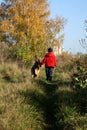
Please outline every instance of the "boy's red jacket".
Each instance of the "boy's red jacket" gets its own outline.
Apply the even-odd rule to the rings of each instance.
[[[55,67],[56,65],[56,57],[53,52],[48,52],[45,56],[41,63],[39,64],[41,65],[45,64],[45,67]]]

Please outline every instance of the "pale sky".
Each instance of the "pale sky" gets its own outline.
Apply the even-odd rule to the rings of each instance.
[[[87,50],[84,50],[81,46],[79,42],[80,39],[85,37],[85,30],[84,21],[87,20],[87,0],[48,0],[50,3],[51,17],[53,17],[53,19],[56,15],[60,17],[64,17],[68,21],[66,25],[64,30],[65,38],[63,45],[63,46],[66,52],[67,51],[71,51],[73,53],[81,52],[83,53],[87,53]]]
[[[85,33],[84,22],[87,18],[87,0],[47,0],[50,2],[50,6],[51,16],[53,18],[57,17],[55,16],[64,17],[68,21],[66,25],[64,30],[65,38],[63,45],[65,51],[69,51],[69,52],[71,51],[73,53],[81,52],[83,53],[87,53],[87,51],[81,47],[80,43],[79,42],[80,39],[85,37]],[[2,0],[0,0],[1,3]]]

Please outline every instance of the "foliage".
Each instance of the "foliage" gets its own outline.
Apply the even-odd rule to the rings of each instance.
[[[87,86],[87,55],[82,56],[79,60],[78,58],[77,62],[76,60],[77,72],[73,74],[73,79],[72,80],[74,88],[78,89],[81,88],[86,88]]]
[[[64,34],[62,34],[63,29],[64,31],[64,26],[66,22],[66,20],[64,18],[56,16],[54,19],[49,19],[51,20],[47,21],[45,27],[46,25],[46,29],[47,37],[46,38],[47,46],[51,46],[55,48],[55,47],[59,47],[63,42],[64,38]]]
[[[1,35],[2,35],[1,40],[4,41],[11,46],[11,49],[13,52],[14,53],[10,55],[14,55],[15,51],[14,50],[14,45],[17,49],[17,56],[15,56],[19,59],[21,58],[24,60],[28,60],[30,59],[30,55],[32,56],[33,53],[37,53],[39,48],[40,49],[42,45],[43,47],[43,42],[45,38],[45,33],[44,24],[49,14],[48,8],[48,4],[46,0],[44,0],[41,2],[40,0],[36,1],[35,0],[31,1],[32,0],[28,1],[29,0],[17,1],[15,3],[15,0],[11,1],[12,0],[3,0],[5,1],[1,3],[1,12],[0,16],[1,22],[0,21],[1,27],[0,25]],[[37,46],[38,46],[40,47],[37,48]],[[38,9],[37,7],[38,5]]]
[[[54,43],[58,45],[59,45],[59,40],[60,38],[60,40],[64,38],[64,35],[62,35],[59,39],[58,36],[58,35],[64,28],[65,21],[64,18],[61,18],[57,17],[54,19],[49,19],[50,12],[49,9],[49,5],[47,0],[32,0],[22,0],[24,1],[18,0],[19,1],[11,0],[5,0],[1,3],[0,8],[0,35],[1,45],[3,41],[8,46],[10,54],[6,53],[8,56],[9,57],[14,58],[20,60],[22,60],[24,63],[27,62],[36,55],[42,57],[45,53],[48,46],[53,46]]]

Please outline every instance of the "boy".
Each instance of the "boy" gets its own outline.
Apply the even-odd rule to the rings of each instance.
[[[56,65],[56,57],[53,52],[53,49],[52,48],[48,48],[48,52],[45,56],[44,58],[40,64],[40,66],[44,64],[45,64],[46,80],[51,81],[52,81],[53,71],[53,70]]]

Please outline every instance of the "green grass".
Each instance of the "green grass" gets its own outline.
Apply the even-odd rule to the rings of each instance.
[[[20,68],[18,67],[17,63],[5,63],[4,65],[0,65],[0,130],[86,130],[87,128],[87,89],[78,91],[76,91],[70,86],[71,76],[70,78],[70,73],[66,73],[66,72],[61,73],[60,74],[56,67],[56,69],[54,73],[53,81],[48,83],[45,79],[45,72],[44,68],[41,68],[40,75],[38,79],[32,80],[31,77],[30,73],[30,69]],[[63,74],[65,73],[66,75]]]

